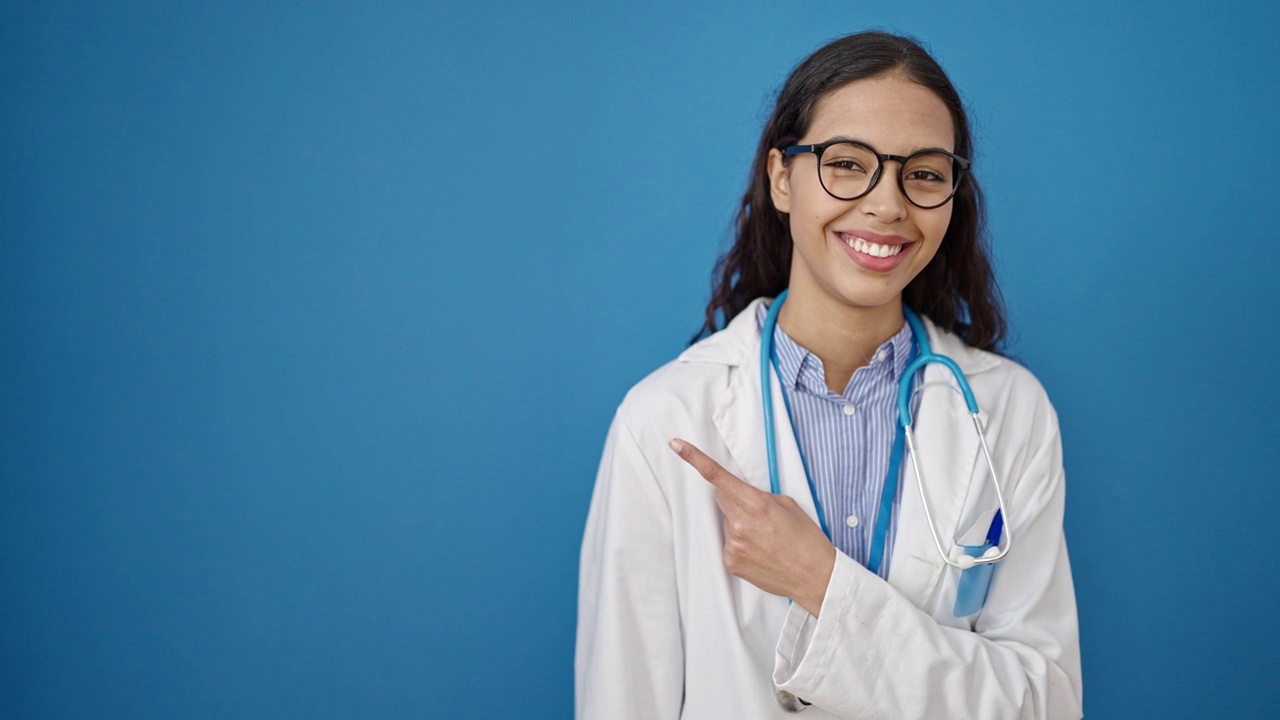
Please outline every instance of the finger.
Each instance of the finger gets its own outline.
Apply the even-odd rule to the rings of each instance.
[[[720,464],[690,443],[679,439],[672,439],[669,444],[672,450],[696,470],[719,491],[730,497],[738,498],[756,489],[723,468]]]

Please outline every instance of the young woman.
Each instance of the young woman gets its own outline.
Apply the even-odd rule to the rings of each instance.
[[[624,400],[610,429],[588,519],[581,560],[575,703],[579,718],[766,718],[806,709],[809,718],[1078,718],[1082,695],[1075,601],[1063,532],[1064,480],[1056,414],[1031,373],[994,352],[1004,333],[1003,313],[980,235],[983,215],[966,114],[955,89],[937,63],[913,40],[865,32],[835,41],[806,59],[787,80],[763,133],[737,223],[735,244],[722,260],[706,320],[708,336],[636,386]],[[960,376],[940,362],[913,362],[930,351],[953,359]],[[965,378],[978,408],[972,415],[956,377]]]

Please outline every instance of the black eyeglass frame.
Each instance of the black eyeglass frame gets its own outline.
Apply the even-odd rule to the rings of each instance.
[[[833,198],[844,201],[856,200],[870,193],[878,184],[886,161],[892,160],[899,162],[899,170],[897,174],[899,188],[904,198],[917,207],[923,209],[934,209],[942,206],[952,200],[960,187],[971,164],[970,160],[941,149],[923,149],[906,156],[879,153],[876,149],[861,141],[841,139],[813,145],[796,145],[785,148],[784,155],[789,158],[799,154],[812,153],[816,155],[816,166],[820,183],[826,192]],[[823,180],[821,163],[823,153],[830,147],[839,144],[849,144],[861,146],[877,158],[877,166],[865,191],[853,197],[841,197],[827,188]],[[956,175],[950,194],[942,201],[934,205],[925,206],[914,201],[906,191],[903,174],[908,161],[917,156],[926,154],[941,154],[949,156],[952,160],[956,169]]]

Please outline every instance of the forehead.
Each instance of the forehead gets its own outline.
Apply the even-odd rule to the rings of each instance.
[[[874,146],[878,151],[893,154],[906,154],[924,148],[939,148],[954,152],[954,125],[946,105],[933,91],[915,82],[895,75],[859,80],[834,90],[820,99],[816,106],[814,116],[803,142],[822,142],[835,137],[846,137],[864,141]]]

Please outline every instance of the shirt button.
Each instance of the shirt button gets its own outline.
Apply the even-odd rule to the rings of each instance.
[[[887,351],[880,351],[878,354],[876,359],[882,362],[887,359]]]
[[[844,414],[847,416],[851,416],[855,413],[855,409],[854,405],[850,404],[845,404],[842,409]]]
[[[855,515],[849,515],[846,519],[846,525],[851,528],[856,528],[859,524],[859,518]]]

